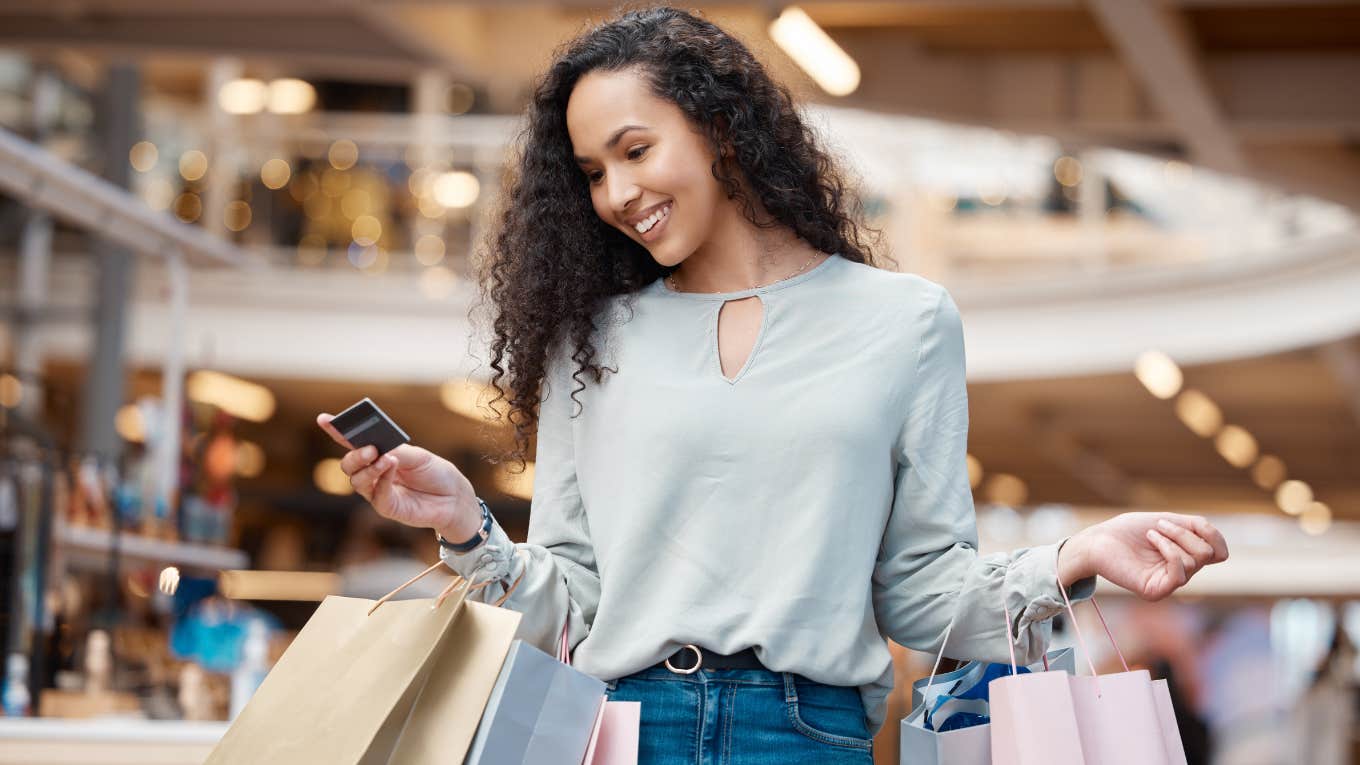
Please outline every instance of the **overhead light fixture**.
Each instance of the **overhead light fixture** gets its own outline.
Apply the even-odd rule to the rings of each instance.
[[[475,175],[464,171],[454,171],[440,174],[433,182],[432,190],[435,201],[445,208],[465,208],[470,206],[479,198],[480,184]]]
[[[316,92],[313,86],[304,80],[293,78],[282,78],[271,81],[268,86],[267,107],[271,112],[278,114],[301,114],[311,110],[315,104]]]
[[[1284,462],[1278,457],[1274,455],[1262,455],[1252,468],[1252,479],[1262,489],[1273,492],[1287,477],[1287,468]]]
[[[1150,350],[1140,354],[1135,363],[1135,375],[1150,393],[1161,399],[1170,399],[1179,392],[1183,383],[1183,375],[1178,365],[1165,353],[1155,350]]]
[[[186,393],[191,400],[215,406],[233,416],[254,422],[265,422],[273,415],[275,408],[275,397],[268,388],[224,373],[200,369],[189,376],[186,383]]]
[[[1207,395],[1195,389],[1185,389],[1177,398],[1175,406],[1176,414],[1187,427],[1199,436],[1207,438],[1214,436],[1223,425],[1223,417],[1220,409]]]
[[[792,6],[785,9],[769,26],[769,35],[824,91],[834,96],[845,96],[855,91],[860,83],[860,70],[856,62],[814,21],[800,8]]]
[[[1255,461],[1259,453],[1257,441],[1249,432],[1240,426],[1232,425],[1227,425],[1220,430],[1215,440],[1215,446],[1220,455],[1231,465],[1238,468],[1246,468]]]
[[[256,114],[263,110],[268,102],[269,92],[268,86],[261,80],[249,78],[240,78],[225,83],[219,90],[217,96],[219,105],[226,113],[238,115]]]
[[[1299,516],[1300,528],[1309,535],[1319,535],[1325,532],[1331,526],[1332,516],[1330,508],[1324,503],[1315,500],[1307,506]]]
[[[1310,486],[1305,482],[1298,480],[1287,480],[1280,484],[1275,493],[1276,502],[1280,509],[1291,515],[1300,515],[1314,501],[1314,495]]]

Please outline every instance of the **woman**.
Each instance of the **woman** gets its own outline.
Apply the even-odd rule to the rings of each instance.
[[[565,627],[577,668],[607,681],[611,699],[642,701],[642,763],[692,762],[711,755],[732,763],[868,762],[893,674],[885,636],[916,649],[935,650],[952,616],[951,657],[1003,659],[1009,630],[1026,660],[1037,660],[1050,635],[1048,619],[1062,607],[1061,583],[1077,598],[1089,596],[1097,573],[1152,600],[1166,596],[1203,565],[1227,558],[1222,536],[1201,518],[1164,514],[1126,514],[1051,545],[980,558],[966,464],[967,408],[960,318],[947,292],[920,277],[873,268],[853,196],[790,100],[743,45],[709,22],[668,7],[623,14],[566,44],[535,89],[519,160],[490,249],[483,287],[496,309],[491,365],[516,427],[516,456],[523,458],[536,431],[537,459],[528,543],[512,545],[453,464],[410,444],[376,460],[371,449],[352,450],[341,462],[353,485],[383,516],[438,531],[447,564],[465,577],[493,581],[477,598],[492,601],[514,586],[505,606],[525,613],[519,635],[550,652]]]

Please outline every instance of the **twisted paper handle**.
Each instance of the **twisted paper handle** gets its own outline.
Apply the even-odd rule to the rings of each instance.
[[[436,609],[443,605],[448,596],[460,585],[464,585],[467,593],[479,590],[491,584],[494,580],[489,580],[474,584],[460,575],[455,574],[452,580],[437,597],[432,608]],[[445,563],[441,560],[405,582],[374,603],[366,614],[370,615],[380,606],[391,599],[400,592],[436,570],[444,567]],[[514,582],[493,605],[501,607],[518,586],[527,570],[527,564]]]

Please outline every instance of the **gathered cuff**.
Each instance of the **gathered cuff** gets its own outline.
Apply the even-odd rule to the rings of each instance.
[[[1017,634],[1034,623],[1046,621],[1066,610],[1059,584],[1057,569],[1057,560],[1060,547],[1066,542],[1066,538],[1058,542],[1031,548],[1007,567],[1006,578],[1009,592],[1020,594],[1023,599],[1023,608],[1012,612],[1013,628]],[[1095,590],[1096,576],[1089,576],[1074,583],[1068,588],[1067,595],[1072,603],[1091,598]]]
[[[479,546],[465,553],[458,553],[440,545],[440,559],[456,573],[475,584],[487,581],[505,580],[511,575],[516,557],[516,546],[510,539],[498,522],[493,521],[488,538]]]

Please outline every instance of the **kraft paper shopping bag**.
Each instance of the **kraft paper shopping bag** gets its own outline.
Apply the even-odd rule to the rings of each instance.
[[[412,736],[438,737],[442,754],[438,762],[460,759],[472,737],[521,617],[515,612],[465,601],[471,584],[457,579],[440,598],[389,602],[331,596],[322,602],[207,759],[209,765],[286,762],[292,765],[422,765],[436,761],[413,745]],[[428,724],[408,726],[408,719],[420,723],[424,708],[455,710],[435,733]],[[458,673],[431,687],[428,682],[436,669]]]

